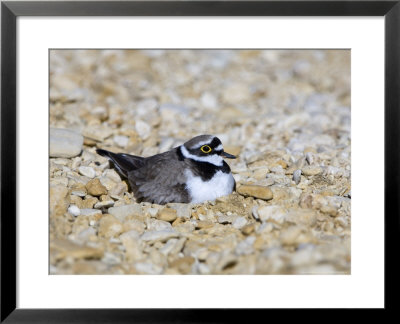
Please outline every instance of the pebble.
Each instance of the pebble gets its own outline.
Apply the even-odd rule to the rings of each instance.
[[[80,166],[78,170],[81,175],[86,176],[90,178],[94,178],[96,176],[96,172],[95,171],[92,167],[84,166]]]
[[[148,139],[150,137],[151,131],[151,127],[145,122],[140,120],[136,120],[135,123],[135,128],[140,137],[144,140]]]
[[[179,239],[174,238],[170,238],[166,243],[160,250],[161,253],[165,255],[168,255],[173,249],[175,245],[178,240]]]
[[[269,171],[269,169],[267,168],[258,168],[257,170],[256,168],[252,175],[253,178],[257,180],[265,179],[267,174]]]
[[[97,248],[84,245],[77,244],[69,240],[63,239],[53,240],[50,244],[50,259],[53,260],[58,261],[69,258],[76,259],[101,259],[104,254],[104,250],[100,248]]]
[[[172,230],[172,227],[170,223],[166,221],[154,219],[146,219],[147,229],[150,230],[160,231],[161,230]]]
[[[79,155],[82,150],[83,142],[83,136],[76,132],[69,129],[50,128],[50,135],[49,133],[50,141],[50,147],[49,151],[50,157],[70,158]]]
[[[297,184],[299,184],[301,180],[301,175],[302,171],[299,169],[298,169],[294,171],[293,174],[293,181]]]
[[[166,205],[172,209],[176,210],[177,217],[182,218],[189,219],[191,216],[192,210],[192,206],[191,204],[177,203],[170,203]]]
[[[92,197],[87,195],[83,201],[82,200],[80,208],[91,209],[95,206],[94,205],[98,202],[98,199],[96,197]]]
[[[94,208],[106,208],[110,207],[114,205],[114,200],[110,199],[106,200],[104,200],[96,203],[94,204]]]
[[[244,217],[237,217],[233,222],[232,224],[234,228],[239,229],[240,229],[247,224],[247,219]]]
[[[80,209],[75,205],[70,205],[68,209],[68,211],[71,215],[75,216],[75,217],[80,215]]]
[[[69,205],[68,192],[68,188],[65,187],[61,185],[50,185],[50,201],[49,205],[50,211],[50,216],[55,217],[59,217],[63,216],[65,212],[66,212]]]
[[[102,217],[99,222],[99,227],[98,231],[99,235],[107,238],[116,237],[120,234],[121,234],[123,230],[123,226],[122,222],[112,215],[107,214]]]
[[[249,196],[265,200],[269,200],[273,198],[273,194],[270,188],[262,186],[254,185],[241,185],[237,190],[238,193],[245,196]]]
[[[251,94],[248,87],[241,83],[233,83],[225,88],[222,93],[222,100],[228,104],[238,104],[248,102],[251,98]]]
[[[85,216],[90,216],[101,215],[102,213],[101,211],[97,209],[87,208],[84,208],[80,209],[80,215]]]
[[[254,223],[250,223],[252,224],[248,224],[242,227],[241,230],[244,235],[248,235],[254,232],[255,230],[256,224]]]
[[[159,211],[159,209],[155,208],[149,208],[145,211],[151,216],[149,217],[154,217],[152,218],[156,217]]]
[[[81,197],[85,197],[87,194],[86,188],[81,188],[83,189],[75,189],[74,191],[74,188],[71,192],[72,195],[75,195]]]
[[[241,255],[248,255],[254,252],[253,244],[255,243],[256,237],[254,236],[248,236],[242,241],[238,244],[235,250],[236,254]]]
[[[89,227],[79,233],[77,236],[77,239],[83,242],[87,242],[93,240],[95,240],[97,236],[97,232],[93,227]]]
[[[217,217],[218,223],[223,224],[233,223],[238,217],[237,215],[229,215],[225,214],[227,215],[221,215]]]
[[[109,127],[97,125],[92,125],[94,126],[87,126],[84,130],[82,135],[90,139],[101,142],[112,135],[113,131]]]
[[[158,213],[157,217],[158,219],[169,222],[173,222],[176,218],[177,220],[177,212],[175,209],[169,208],[164,208]]]
[[[112,207],[108,209],[108,213],[112,215],[121,221],[125,221],[125,219],[130,218],[138,218],[136,217],[142,218],[144,214],[141,205],[137,204],[130,204],[128,205],[120,206],[116,207]]]
[[[98,178],[96,178],[91,180],[86,184],[86,188],[89,195],[96,196],[106,195],[107,193],[107,189],[103,186]]]
[[[156,275],[161,274],[163,269],[161,266],[158,266],[150,262],[136,262],[135,265],[136,270],[140,273]]]
[[[184,273],[189,273],[191,270],[192,265],[194,264],[195,260],[193,257],[189,256],[184,256],[182,257],[177,259],[170,263],[169,266],[172,268],[177,268],[177,270],[181,273],[186,274]]]
[[[146,227],[145,223],[139,220],[135,219],[131,219],[124,222],[123,223],[123,228],[124,232],[127,231],[133,230],[140,234],[141,235],[145,231],[145,227]]]
[[[262,206],[258,208],[258,213],[260,218],[263,222],[270,221],[274,221],[278,223],[278,224],[282,224],[286,219],[286,215],[285,211],[281,206],[275,205],[272,205],[268,206]]]
[[[307,162],[309,165],[313,164],[314,160],[314,158],[312,152],[307,152],[305,156],[305,158]]]
[[[258,207],[257,206],[253,206],[252,209],[252,216],[257,220],[259,220],[260,219],[258,211]]]
[[[129,138],[126,136],[125,136],[118,135],[114,136],[113,140],[115,144],[122,148],[124,148],[128,145],[129,141]]]
[[[171,238],[174,238],[179,237],[179,233],[177,231],[173,230],[163,229],[165,230],[153,231],[147,231],[141,236],[141,240],[144,241],[159,241],[164,242]]]
[[[302,169],[302,173],[307,176],[313,176],[317,175],[322,174],[323,170],[321,167],[315,166],[304,166]]]
[[[127,232],[120,235],[120,239],[126,251],[126,257],[128,262],[134,262],[138,260],[142,259],[143,255],[141,247],[139,241],[139,233],[134,230],[132,230]]]
[[[200,99],[203,106],[207,108],[214,109],[218,107],[218,103],[217,99],[213,94],[209,92],[206,92],[202,94],[201,99]]]
[[[161,153],[169,150],[173,147],[174,141],[174,139],[172,138],[164,138],[161,142],[159,146],[159,152]]]

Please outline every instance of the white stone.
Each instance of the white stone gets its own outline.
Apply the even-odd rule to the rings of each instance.
[[[106,177],[117,183],[122,180],[119,174],[113,169],[108,169],[103,172],[102,176]]]
[[[75,217],[80,215],[80,209],[75,205],[70,205],[68,209],[68,211],[71,215],[75,216]]]
[[[113,140],[115,144],[122,148],[124,148],[128,145],[129,141],[129,138],[127,136],[117,135],[115,136],[114,136]]]
[[[132,204],[128,205],[120,206],[116,207],[112,207],[108,209],[108,213],[114,216],[120,220],[121,221],[123,221],[128,217],[140,216],[144,214],[143,213],[142,207],[138,204]]]
[[[71,194],[74,195],[81,197],[85,197],[87,193],[85,190],[73,190],[72,189]]]
[[[300,169],[298,169],[294,171],[293,174],[293,181],[297,184],[299,184],[301,179],[301,173],[302,173]]]
[[[94,178],[96,176],[96,172],[95,171],[92,167],[86,166],[80,166],[78,170],[81,175],[91,178]]]
[[[247,255],[253,253],[254,249],[253,250],[253,245],[256,239],[256,237],[254,236],[249,236],[244,240],[240,242],[239,243],[236,248],[236,253],[239,255]]]
[[[252,216],[257,220],[260,218],[258,212],[258,208],[257,206],[253,206],[252,211]]]
[[[94,205],[94,208],[103,208],[112,207],[114,204],[114,200],[110,199],[111,200],[106,200],[98,202]]]
[[[135,264],[135,267],[138,272],[149,274],[161,274],[163,269],[162,268],[161,266],[156,265],[152,263],[141,262]]]
[[[239,216],[235,215],[222,214],[217,217],[218,223],[222,224],[233,223],[238,217]]]
[[[201,100],[201,104],[206,108],[210,108],[213,109],[217,108],[218,104],[217,98],[211,93],[210,92],[206,92],[204,93],[203,93],[200,99]]]
[[[191,217],[192,207],[192,205],[190,204],[178,203],[169,203],[168,206],[169,207],[176,210],[177,212],[177,217],[184,218],[186,218],[187,219]]]
[[[146,220],[147,229],[150,230],[160,231],[165,230],[172,230],[172,226],[169,222],[161,220],[151,218]]]
[[[77,236],[78,240],[85,241],[89,241],[90,238],[96,236],[96,231],[92,226],[81,231]]]
[[[178,241],[178,239],[176,238],[170,238],[166,243],[160,250],[161,253],[165,255],[167,255],[172,251],[175,246],[175,245]]]
[[[83,136],[75,131],[67,129],[55,128],[50,128],[50,157],[54,157],[69,158],[79,155],[82,150],[83,140]]]
[[[158,103],[156,99],[152,98],[148,98],[148,99],[141,100],[137,105],[137,110],[140,116],[145,116],[145,115],[150,113],[150,112],[158,107]]]
[[[145,122],[140,120],[136,120],[135,123],[135,128],[140,137],[144,140],[148,139],[149,138],[151,133],[151,129],[150,125]]]
[[[150,216],[154,218],[158,213],[159,210],[156,208],[149,208],[148,207],[147,212]]]
[[[98,214],[102,214],[103,213],[99,210],[97,209],[87,208],[83,208],[85,209],[80,209],[80,214],[86,216],[93,216]]]
[[[164,138],[161,142],[159,146],[159,152],[161,153],[167,151],[171,149],[174,143],[174,139],[172,138]]]
[[[103,141],[107,138],[111,136],[113,132],[113,130],[108,127],[103,126],[99,125],[93,125],[85,128],[83,132],[83,135],[88,138],[98,141]]]
[[[239,229],[246,225],[247,223],[247,219],[244,217],[239,217],[235,219],[232,224],[234,228]]]
[[[164,229],[166,230],[154,231],[147,231],[141,236],[141,240],[146,241],[166,241],[171,238],[174,238],[179,237],[179,233],[174,230],[168,229],[170,230]]]
[[[262,206],[258,208],[258,212],[259,216],[262,221],[268,221],[272,220],[277,222],[278,223],[283,223],[286,219],[286,214],[282,207],[275,205],[270,205],[268,206]]]

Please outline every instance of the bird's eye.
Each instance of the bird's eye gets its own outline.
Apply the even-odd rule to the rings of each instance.
[[[204,145],[200,148],[203,153],[210,153],[212,151],[211,147],[207,145]]]

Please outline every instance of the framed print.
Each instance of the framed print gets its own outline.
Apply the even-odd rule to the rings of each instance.
[[[7,322],[52,322],[233,321],[237,310],[259,312],[273,308],[393,308],[390,292],[398,281],[390,264],[394,237],[398,234],[399,92],[399,26],[400,4],[396,1],[258,1],[252,2],[230,1],[22,2],[2,1],[1,204],[1,320]]]

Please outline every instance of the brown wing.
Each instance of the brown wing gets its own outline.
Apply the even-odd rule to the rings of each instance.
[[[171,202],[180,202],[185,203],[189,202],[190,198],[185,188],[185,176],[183,172],[185,162],[178,159],[175,151],[170,151],[146,159],[144,166],[136,170],[129,172],[128,178],[136,199],[153,203],[164,204]]]

